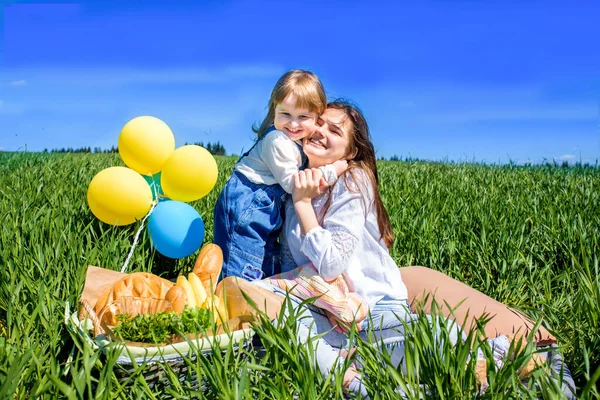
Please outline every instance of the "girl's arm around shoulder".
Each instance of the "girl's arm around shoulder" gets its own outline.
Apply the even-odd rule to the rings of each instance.
[[[297,144],[286,136],[283,132],[275,130],[266,133],[267,136],[262,139],[261,148],[261,157],[270,170],[273,176],[282,188],[288,193],[292,194],[294,183],[294,176],[298,171],[301,161],[301,155]]]
[[[325,180],[328,186],[333,186],[336,182],[339,176],[340,176],[345,172],[348,167],[348,164],[346,160],[338,160],[333,163],[318,168],[322,173]]]

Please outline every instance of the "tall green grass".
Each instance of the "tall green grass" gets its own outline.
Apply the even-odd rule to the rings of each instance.
[[[137,226],[112,227],[98,221],[90,212],[86,202],[87,186],[95,174],[106,167],[122,164],[117,155],[0,153],[0,398],[159,398],[166,397],[273,398],[339,398],[342,394],[338,376],[322,377],[310,363],[311,346],[297,346],[293,323],[274,325],[267,322],[258,330],[266,348],[266,356],[244,351],[191,362],[191,367],[209,382],[209,391],[197,394],[170,373],[171,386],[153,389],[138,376],[126,388],[114,378],[114,357],[105,357],[65,330],[63,322],[65,302],[75,304],[82,289],[87,264],[119,270],[127,255]],[[600,170],[591,168],[492,166],[409,162],[379,162],[381,191],[397,237],[391,254],[400,266],[423,265],[442,271],[537,319],[541,318],[558,337],[583,397],[597,397],[596,388],[600,373],[600,279],[598,273],[600,222]],[[429,357],[430,362],[419,362],[420,373],[416,376],[401,376],[370,343],[358,343],[359,354],[370,361],[365,363],[367,389],[373,395],[381,393],[382,398],[394,398],[396,387],[418,387],[413,394],[443,398],[473,398],[478,396],[471,365],[461,368],[469,349],[443,350],[444,357]],[[542,375],[533,378],[542,388],[532,392],[515,379],[515,367],[508,366],[494,375],[494,382],[484,397],[490,398],[543,396],[550,399],[558,394]],[[195,256],[173,262],[154,252],[144,231],[130,265],[131,270],[161,272],[171,276],[191,270]],[[212,242],[212,207],[235,161],[231,158],[217,158],[220,174],[216,188],[205,198],[193,203],[206,224],[205,242]],[[432,331],[423,326],[412,334],[413,360],[425,360],[430,352],[427,347]],[[475,340],[463,346],[481,346]]]

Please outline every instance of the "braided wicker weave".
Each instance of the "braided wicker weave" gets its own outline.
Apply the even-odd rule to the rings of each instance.
[[[195,365],[199,357],[214,357],[219,350],[224,355],[228,350],[238,355],[242,348],[248,350],[252,345],[252,336],[246,336],[237,343],[230,343],[225,349],[214,345],[209,348],[201,349],[191,347],[185,353],[163,354],[155,354],[147,356],[135,357],[127,352],[131,349],[140,349],[141,343],[134,346],[124,345],[120,356],[118,357],[113,371],[119,382],[126,385],[132,385],[141,375],[151,389],[158,387],[169,387],[168,375],[175,375],[183,385],[193,390],[206,391],[207,387],[205,380],[199,380],[194,368],[190,368],[190,365]],[[100,338],[106,337],[106,333],[98,317],[88,302],[80,302],[79,320],[87,318],[93,323],[94,338]]]

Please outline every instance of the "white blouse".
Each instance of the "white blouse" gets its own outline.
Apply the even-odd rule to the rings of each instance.
[[[391,257],[383,241],[378,227],[376,211],[374,205],[372,189],[368,175],[362,169],[353,169],[356,182],[350,173],[344,174],[333,187],[329,207],[323,219],[320,218],[327,202],[328,192],[311,200],[320,225],[312,229],[303,236],[295,211],[292,199],[288,199],[285,206],[285,220],[281,239],[283,250],[282,267],[285,272],[297,267],[312,262],[322,277],[328,281],[342,275],[351,290],[362,296],[372,308],[382,298],[387,295],[394,299],[403,300],[408,298],[407,290],[402,280],[399,268]]]
[[[277,130],[273,130],[265,134],[265,135],[250,151],[248,155],[244,157],[235,165],[234,169],[244,175],[252,182],[256,184],[263,184],[268,185],[279,184],[286,192],[291,194],[294,186],[294,176],[298,171],[302,164],[302,154],[299,145],[284,133]],[[320,168],[327,182],[331,185],[338,179],[334,168],[331,164]]]

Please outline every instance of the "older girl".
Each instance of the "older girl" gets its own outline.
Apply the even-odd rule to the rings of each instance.
[[[283,245],[288,256],[282,268],[286,270],[311,261],[323,279],[330,280],[342,275],[350,291],[356,292],[367,302],[371,316],[360,323],[359,329],[375,328],[379,339],[384,339],[391,349],[397,349],[393,354],[399,364],[403,353],[402,319],[410,318],[407,290],[402,280],[399,268],[388,253],[394,240],[390,221],[379,194],[376,158],[367,123],[360,110],[347,102],[337,101],[329,104],[327,109],[320,117],[317,123],[319,127],[314,134],[303,140],[303,147],[311,168],[302,171],[296,176],[293,197],[286,205]],[[308,337],[327,332],[320,344],[317,353],[317,362],[323,373],[328,373],[335,363],[341,350],[348,346],[348,337],[340,332],[344,327],[335,332],[330,331],[336,323],[317,310],[310,308],[310,318],[300,319],[300,332]],[[318,167],[341,159],[348,160],[348,167],[335,184],[323,192],[319,183],[321,174]],[[359,384],[358,371],[351,369],[345,375],[346,384],[352,391],[358,391]]]

